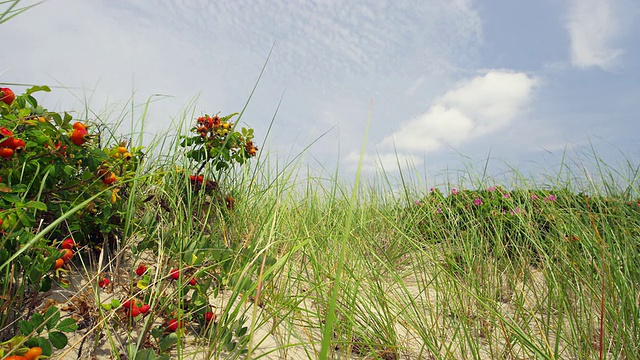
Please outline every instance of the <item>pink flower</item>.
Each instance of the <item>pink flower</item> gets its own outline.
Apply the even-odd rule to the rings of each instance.
[[[508,193],[506,193],[502,196],[505,198],[510,198],[510,194]]]
[[[433,187],[431,187],[429,191],[432,193],[435,192],[435,188]]]
[[[459,192],[457,188],[453,188],[452,187],[451,192],[453,195],[457,195]]]
[[[488,192],[493,192],[497,190],[497,187],[496,186],[492,186],[488,188],[487,189]]]
[[[532,195],[531,197],[532,201],[533,199],[534,201],[539,199],[540,198],[536,195]]]
[[[482,205],[482,200],[481,198],[477,198],[473,201],[474,205],[478,206]]]
[[[553,195],[550,195],[542,200],[545,202],[549,201],[551,202],[555,202],[557,199],[557,197]]]

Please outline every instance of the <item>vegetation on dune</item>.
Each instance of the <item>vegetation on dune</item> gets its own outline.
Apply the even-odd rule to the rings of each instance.
[[[357,183],[349,190],[336,175],[299,178],[299,165],[294,161],[283,166],[259,152],[252,128],[241,125],[244,112],[227,115],[183,115],[175,129],[189,128],[185,133],[158,134],[146,147],[141,146],[146,110],[141,116],[140,132],[114,136],[123,118],[111,124],[70,113],[50,112],[35,99],[38,92],[51,90],[45,86],[29,87],[22,95],[0,83],[0,325],[0,357],[7,359],[70,358],[187,359],[292,359],[319,358],[390,359],[636,359],[640,351],[640,197],[637,167],[629,161],[623,170],[604,165],[594,153],[598,174],[570,173],[570,181],[549,186],[526,185],[512,186],[484,181],[466,189],[452,188],[449,179],[421,193],[422,186],[402,181],[399,191],[392,192],[388,173],[374,178],[371,187]],[[0,17],[0,24],[23,11],[13,0]],[[513,178],[523,184],[523,175],[513,172]]]
[[[5,356],[25,356],[29,351],[58,358],[109,354],[138,359],[171,358],[319,358],[326,347],[327,357],[378,358],[635,358],[639,341],[638,264],[640,212],[636,178],[618,192],[608,183],[578,189],[571,183],[553,187],[516,187],[488,184],[479,189],[456,189],[444,184],[413,198],[417,185],[404,185],[401,196],[380,190],[383,186],[357,186],[353,197],[334,177],[329,183],[322,177],[297,180],[295,167],[275,172],[264,163],[246,162],[258,153],[251,129],[238,127],[242,115],[195,117],[188,133],[170,139],[169,152],[147,161],[154,148],[132,147],[108,134],[106,125],[45,110],[33,96],[47,87],[33,87],[2,106],[0,147],[14,150],[1,160],[2,249],[1,350]],[[336,265],[340,252],[344,254],[340,276]]]

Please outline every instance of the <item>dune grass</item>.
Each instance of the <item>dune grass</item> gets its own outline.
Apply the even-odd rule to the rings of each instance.
[[[638,166],[627,158],[621,167],[608,166],[594,151],[587,159],[566,159],[542,186],[514,169],[500,184],[487,178],[486,167],[461,171],[472,188],[454,191],[449,180],[428,191],[405,175],[396,184],[389,174],[379,173],[364,182],[356,180],[350,187],[337,171],[305,172],[302,155],[285,162],[264,152],[256,163],[222,174],[211,172],[235,199],[232,207],[204,191],[195,191],[188,182],[189,164],[182,155],[177,136],[195,116],[195,104],[191,104],[172,124],[172,133],[143,138],[149,102],[144,104],[140,124],[134,123],[136,108],[132,105],[107,130],[131,120],[130,142],[147,145],[147,160],[130,182],[125,227],[115,243],[104,244],[97,255],[87,248],[76,258],[68,290],[57,286],[40,300],[55,299],[65,305],[63,317],[75,317],[82,326],[64,351],[55,352],[52,358],[209,359],[345,359],[640,359],[640,216]],[[108,304],[135,298],[150,305],[150,315],[132,320]],[[4,1],[0,24],[30,8],[17,8],[20,0]],[[157,335],[171,313],[186,324],[177,333]],[[189,286],[187,276],[169,281],[169,274],[174,270],[197,277],[198,287]],[[150,267],[144,280],[133,272],[141,262]],[[206,309],[215,312],[215,320],[207,323],[201,320]],[[113,283],[101,290],[96,281],[106,275]],[[105,130],[104,137],[119,136]]]
[[[398,359],[604,359],[637,359],[640,329],[638,243],[640,219],[637,179],[630,161],[627,169],[615,169],[598,161],[599,174],[588,173],[583,167],[568,175],[552,174],[548,178],[570,178],[571,182],[539,186],[514,171],[514,187],[483,180],[473,189],[451,191],[451,183],[442,184],[430,192],[406,180],[393,192],[388,175],[380,174],[367,183],[349,186],[333,172],[310,177],[296,161],[279,165],[265,153],[260,162],[224,175],[224,185],[234,194],[235,206],[230,210],[208,194],[190,191],[187,166],[173,138],[159,135],[164,151],[141,170],[130,197],[130,224],[112,256],[104,256],[99,268],[87,265],[81,272],[85,278],[95,278],[97,272],[114,276],[112,290],[94,289],[92,325],[83,344],[85,354],[127,354],[149,359],[147,349],[160,353],[150,334],[171,305],[168,299],[179,299],[177,306],[200,301],[182,281],[167,284],[166,277],[174,267],[194,274],[211,289],[203,307],[211,307],[217,315],[215,325],[195,324],[192,319],[167,350],[174,359],[218,358],[317,359],[331,358]],[[121,324],[113,311],[105,311],[98,305],[113,295],[144,298],[155,311],[138,323]],[[141,261],[153,265],[150,285],[141,291],[132,271]],[[182,313],[183,318],[196,319],[197,313]],[[471,169],[467,178],[480,178]]]

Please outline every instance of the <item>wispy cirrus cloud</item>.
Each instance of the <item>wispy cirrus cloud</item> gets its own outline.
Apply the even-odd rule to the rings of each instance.
[[[307,82],[311,79],[319,83],[366,74],[402,73],[409,65],[453,63],[457,59],[472,56],[471,52],[482,42],[481,20],[469,0],[420,0],[401,2],[387,0],[362,2],[334,0],[316,1],[262,0],[246,0],[211,2],[207,0],[173,1],[141,1],[133,5],[123,0],[109,0],[109,6],[127,9],[143,18],[161,22],[183,34],[189,34],[190,41],[198,42],[203,49],[219,53],[221,59],[232,53],[237,55],[229,60],[231,65],[251,61],[262,62],[272,44],[276,41],[276,51],[270,65],[271,70],[288,80]]]
[[[614,0],[571,0],[569,17],[566,25],[569,32],[571,44],[571,64],[579,68],[598,67],[606,70],[615,66],[623,52],[620,48],[616,47],[615,42],[619,33],[619,20],[614,9]]]

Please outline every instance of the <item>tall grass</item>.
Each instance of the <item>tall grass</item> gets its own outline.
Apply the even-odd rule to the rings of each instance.
[[[446,178],[433,192],[423,191],[416,177],[400,172],[398,182],[388,173],[378,173],[364,181],[345,181],[337,171],[323,169],[316,175],[305,167],[302,154],[284,162],[265,151],[257,162],[220,174],[205,174],[219,180],[224,192],[232,194],[236,202],[231,210],[214,194],[194,190],[188,179],[192,167],[182,155],[179,138],[197,115],[195,101],[184,109],[167,133],[147,137],[144,130],[151,100],[138,107],[132,102],[102,133],[105,142],[126,138],[133,144],[146,144],[147,160],[129,184],[125,227],[117,242],[104,245],[98,255],[78,257],[70,290],[53,289],[58,301],[77,304],[63,315],[79,318],[86,327],[72,338],[68,350],[53,358],[116,357],[151,359],[151,351],[182,359],[300,359],[353,358],[376,359],[631,359],[640,358],[640,266],[638,262],[640,223],[638,165],[626,157],[620,166],[610,166],[594,151],[583,158],[565,158],[556,172],[532,179],[514,169],[499,178],[512,180],[511,184],[493,182],[487,171],[487,163],[461,170],[456,181]],[[123,299],[142,298],[152,308],[151,314],[135,321],[103,306],[113,299]],[[189,321],[184,331],[164,344],[154,341],[154,329],[165,325],[169,313]],[[198,276],[199,285],[210,289],[205,300],[186,285],[187,279],[166,280],[174,268]],[[150,266],[150,282],[141,287],[133,271],[142,261]],[[208,325],[197,321],[208,308],[215,311],[216,321]],[[106,274],[112,279],[112,288],[99,290],[96,279]],[[116,129],[129,121],[129,133],[121,136]],[[467,188],[454,195],[451,191],[465,181]],[[90,200],[75,208],[81,210]]]
[[[152,281],[145,295],[157,315],[166,310],[166,294],[185,302],[192,301],[181,289],[182,284],[168,285],[163,280],[173,267],[196,271],[216,289],[208,301],[216,308],[217,324],[204,339],[195,325],[190,325],[170,353],[180,359],[218,358],[319,359],[329,358],[418,359],[587,359],[594,358],[629,359],[639,358],[640,330],[638,240],[640,225],[637,172],[629,160],[628,168],[616,169],[597,160],[598,174],[579,168],[568,175],[569,165],[548,177],[572,179],[569,183],[556,182],[551,186],[537,186],[516,171],[511,176],[521,187],[490,183],[480,170],[467,169],[466,177],[477,179],[477,190],[440,196],[420,193],[419,186],[406,177],[399,192],[391,190],[389,176],[381,173],[372,181],[350,189],[336,173],[327,171],[310,177],[298,163],[277,164],[278,160],[263,153],[260,164],[236,169],[225,176],[227,189],[235,194],[236,206],[230,211],[219,206],[213,198],[189,190],[187,165],[173,136],[159,136],[151,143],[166,149],[141,171],[133,196],[146,202],[132,200],[129,209],[131,224],[114,257],[105,257],[99,267],[85,266],[83,271],[86,278],[94,278],[97,272],[113,273],[118,287],[132,289],[126,296],[133,297],[137,291],[132,269],[141,261],[154,264]],[[158,317],[149,316],[140,324],[117,324],[112,313],[98,309],[112,295],[94,288],[95,326],[85,335],[84,354],[133,354],[149,347],[149,331],[158,324]],[[512,208],[492,208],[486,186],[503,185],[499,192],[511,194]],[[473,208],[474,196],[483,196],[486,213]],[[556,196],[556,201],[542,201],[543,194]],[[192,115],[188,110],[180,121],[190,122]],[[230,338],[238,341],[237,347],[227,347]],[[620,174],[628,174],[620,187]]]

